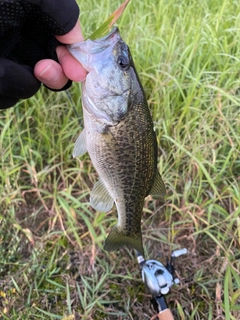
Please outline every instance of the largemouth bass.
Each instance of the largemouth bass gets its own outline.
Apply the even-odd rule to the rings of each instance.
[[[82,86],[82,102],[84,121],[84,128],[77,140],[74,147],[73,156],[81,156],[87,151],[100,178],[94,186],[90,196],[90,205],[97,210],[105,212],[110,210],[115,202],[118,214],[118,224],[112,228],[105,242],[104,249],[108,251],[115,250],[125,245],[132,247],[143,255],[144,253],[142,242],[141,225],[141,217],[145,198],[148,194],[165,196],[165,187],[157,168],[157,142],[152,120],[143,89],[136,71],[128,45],[122,40],[118,28],[114,28],[107,36],[97,40],[88,40],[68,46],[68,50],[84,67],[89,72]]]

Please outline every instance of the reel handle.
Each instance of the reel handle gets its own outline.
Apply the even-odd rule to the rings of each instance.
[[[173,315],[170,309],[166,308],[168,309],[165,309],[160,312],[159,311],[158,318],[160,320],[174,320]]]

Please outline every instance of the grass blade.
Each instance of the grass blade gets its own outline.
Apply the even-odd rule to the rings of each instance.
[[[119,19],[130,0],[125,0],[119,8],[111,14],[103,24],[95,31],[89,36],[89,39],[94,40],[101,37],[106,34],[116,21]]]

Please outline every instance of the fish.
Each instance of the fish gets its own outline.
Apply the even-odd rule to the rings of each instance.
[[[164,183],[157,167],[158,149],[156,134],[144,91],[135,67],[129,47],[122,39],[118,28],[114,27],[106,36],[95,40],[87,40],[67,46],[69,51],[82,65],[88,72],[85,80],[82,84],[82,101],[84,128],[74,144],[73,157],[81,156],[87,152],[99,176],[99,180],[95,184],[90,194],[90,204],[96,211],[109,212],[115,203],[118,217],[117,224],[111,229],[105,241],[104,247],[105,251],[113,251],[125,246],[132,248],[144,255],[141,227],[141,219],[145,198],[150,194],[163,198],[166,192]]]

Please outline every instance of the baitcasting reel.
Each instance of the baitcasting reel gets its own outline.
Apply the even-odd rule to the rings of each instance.
[[[171,259],[169,263],[168,260],[165,267],[160,261],[152,260],[145,260],[142,255],[138,254],[137,255],[138,262],[142,271],[142,278],[145,285],[149,292],[150,292],[157,303],[159,311],[159,319],[173,319],[172,313],[167,307],[166,302],[164,296],[169,292],[171,287],[175,284],[179,284],[179,279],[175,277],[174,260],[178,257],[182,255],[187,254],[187,249],[183,248],[183,249],[176,250],[172,252]]]

